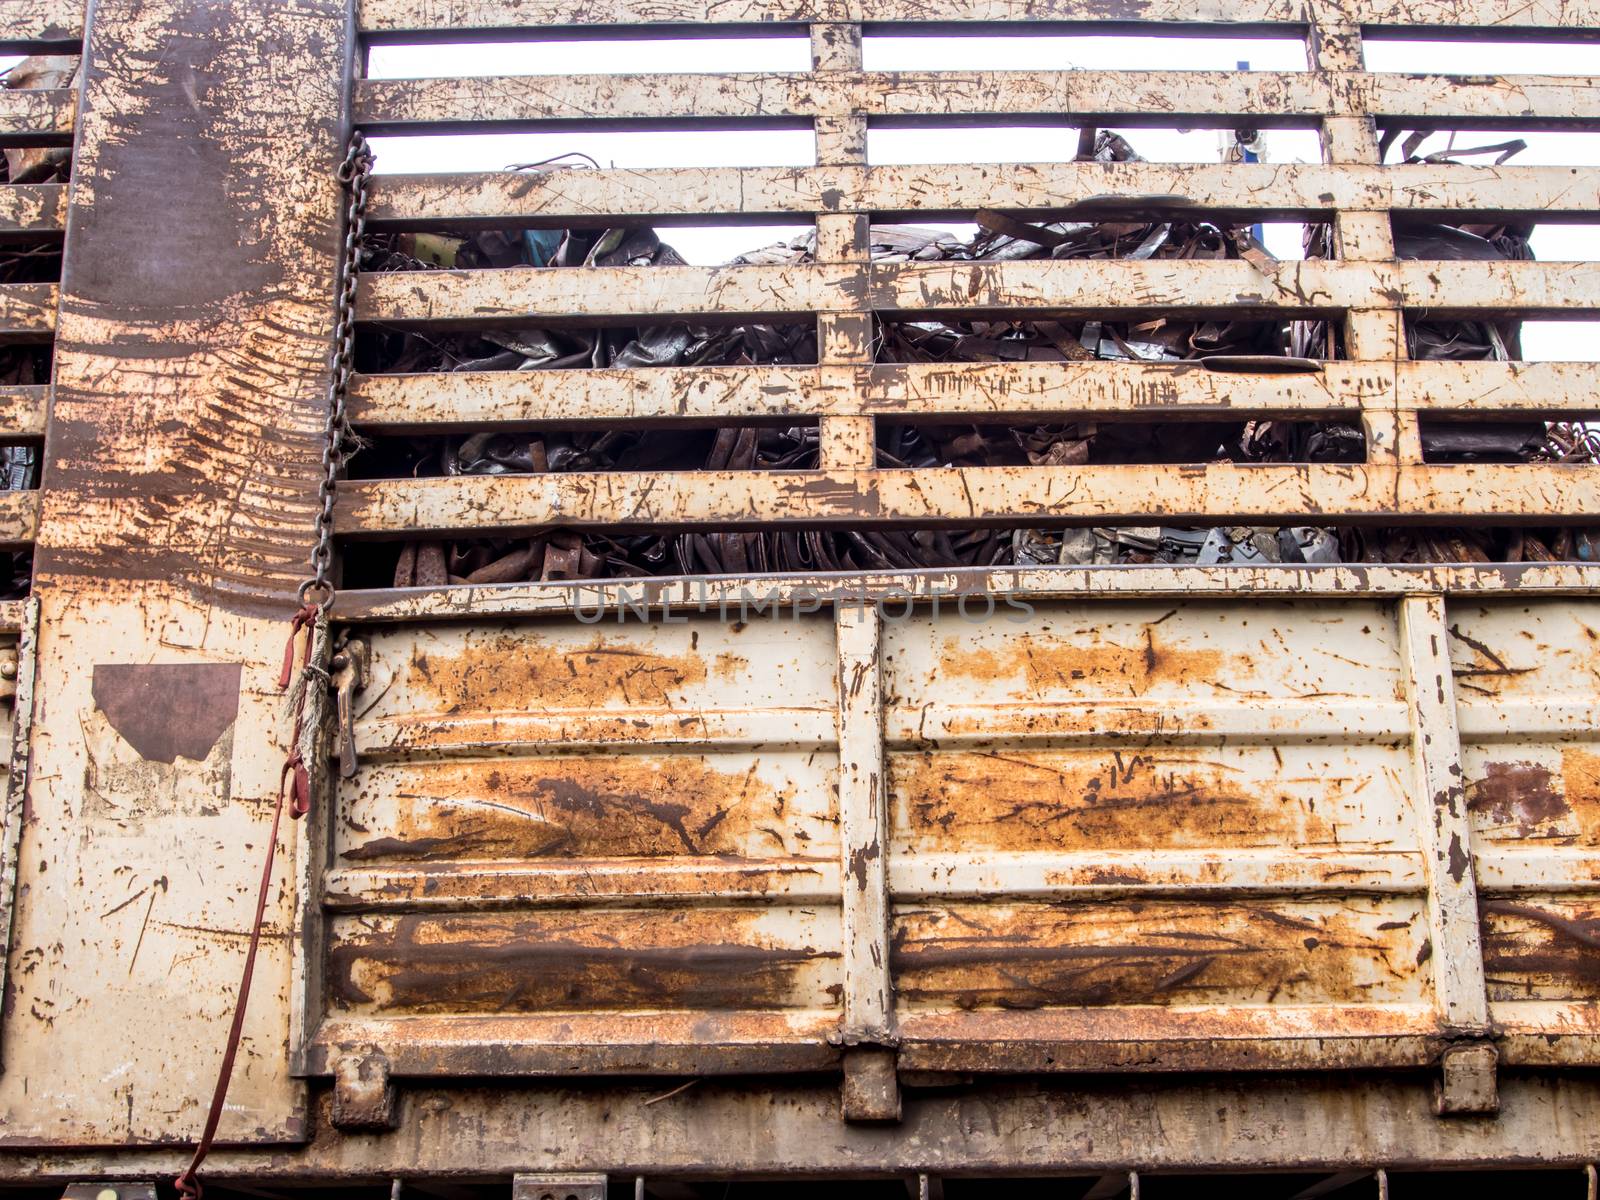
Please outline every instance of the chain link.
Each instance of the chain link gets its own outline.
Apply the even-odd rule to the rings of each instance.
[[[316,540],[311,559],[312,574],[298,588],[301,605],[315,605],[325,612],[331,608],[336,592],[331,576],[334,550],[334,509],[338,476],[344,465],[345,448],[351,436],[347,413],[348,388],[353,369],[355,301],[373,158],[364,135],[353,132],[346,156],[336,174],[346,193],[345,231],[333,331],[322,469],[315,522]]]

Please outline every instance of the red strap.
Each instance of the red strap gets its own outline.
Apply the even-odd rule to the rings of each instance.
[[[308,604],[297,610],[292,619],[278,685],[280,691],[286,690],[292,681],[295,640],[300,631],[314,623],[319,611],[317,606]],[[302,667],[310,661],[312,637],[308,632],[305,642],[302,657]]]

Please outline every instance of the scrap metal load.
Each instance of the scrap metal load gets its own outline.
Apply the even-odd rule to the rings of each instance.
[[[1595,561],[1600,528],[1064,527],[1034,523],[976,529],[793,528],[750,531],[703,530],[619,533],[553,529],[528,537],[415,542],[364,568],[363,585],[419,586],[679,575],[1054,564]],[[876,362],[1197,362],[1229,372],[1312,372],[1344,353],[1338,322],[1153,315],[1112,320],[1016,316],[878,322]],[[1335,421],[1118,419],[1023,425],[878,422],[876,463],[887,468],[1239,463],[1357,463],[1367,455],[1361,427]],[[364,445],[351,466],[355,478],[648,470],[805,470],[819,467],[818,428],[717,427],[486,430],[461,436],[389,439]],[[818,361],[815,324],[701,324],[680,320],[652,326],[597,329],[537,326],[445,334],[369,327],[358,344],[358,369],[373,373],[808,364]],[[1053,259],[1237,259],[1270,273],[1277,265],[1250,228],[1187,212],[1175,197],[1131,199],[1099,219],[1030,224],[998,212],[979,211],[972,238],[903,224],[871,227],[872,262]],[[653,229],[637,228],[379,234],[368,237],[363,266],[368,272],[496,267],[655,267],[686,262]],[[1426,462],[1598,461],[1600,440],[1585,426],[1529,420],[1453,423],[1423,421]],[[1395,229],[1398,257],[1417,259],[1526,259],[1531,226],[1431,224]],[[1417,359],[1519,359],[1520,321],[1408,320],[1407,349]],[[811,263],[815,234],[739,255],[728,265]],[[1102,130],[1095,140],[1095,160],[1138,160],[1126,139]],[[1328,226],[1307,225],[1307,257],[1330,255]]]

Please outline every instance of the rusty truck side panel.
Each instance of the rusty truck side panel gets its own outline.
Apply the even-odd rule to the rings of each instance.
[[[816,261],[796,266],[447,270],[361,277],[356,319],[422,331],[704,316],[815,321],[815,365],[358,375],[350,399],[355,424],[374,437],[549,426],[815,423],[817,470],[584,472],[342,481],[333,518],[341,544],[579,529],[1026,525],[1593,521],[1600,465],[1428,462],[1424,419],[1592,415],[1597,364],[1409,361],[1410,314],[1558,316],[1600,309],[1594,264],[1396,261],[1391,216],[1578,219],[1600,202],[1595,168],[1382,164],[1382,127],[1600,128],[1595,86],[1581,77],[1398,76],[1364,69],[1362,30],[1443,26],[1591,37],[1600,26],[1593,0],[1196,0],[980,0],[939,10],[898,0],[308,0],[290,7],[233,0],[0,0],[0,48],[83,55],[81,86],[0,91],[0,140],[73,151],[71,182],[0,186],[0,235],[61,241],[60,283],[0,284],[0,343],[54,346],[51,382],[0,387],[0,435],[44,444],[42,485],[0,495],[0,549],[35,548],[32,596],[0,605],[0,693],[15,691],[0,868],[7,945],[0,1023],[0,1185],[171,1176],[198,1132],[231,1015],[286,746],[277,675],[317,512],[339,240],[339,165],[350,134],[777,121],[815,131],[813,166],[378,177],[371,212],[377,229],[804,219],[816,226]],[[1600,1154],[1600,566],[1578,563],[1001,569],[349,589],[332,610],[344,664],[363,662],[304,822],[286,828],[214,1170],[247,1186],[498,1179],[527,1171],[742,1176],[1584,1164]],[[1293,374],[1233,374],[1181,362],[874,363],[874,320],[1095,311],[1215,312],[1338,322],[1347,358]],[[1180,197],[1234,220],[1326,220],[1336,255],[1327,261],[871,263],[872,218],[951,218],[992,206],[1048,220],[1105,195]],[[880,466],[875,421],[1128,417],[1336,418],[1362,427],[1363,463]],[[864,27],[1104,22],[1271,26],[1307,39],[1306,72],[868,72]],[[678,32],[755,23],[810,33],[811,72],[369,81],[355,65],[364,44],[543,28]],[[950,119],[1314,124],[1325,164],[868,165],[868,122]]]

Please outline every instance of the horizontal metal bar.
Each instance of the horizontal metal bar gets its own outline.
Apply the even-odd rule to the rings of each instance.
[[[752,900],[837,907],[840,901],[840,868],[837,859],[726,861],[688,857],[667,860],[655,859],[552,861],[530,864],[448,862],[437,868],[345,868],[332,871],[326,877],[323,907],[335,911],[465,911],[551,905],[626,903],[630,905],[673,904]]]
[[[386,1184],[396,1173],[397,1141],[405,1140],[405,1179],[506,1178],[519,1171],[608,1171],[619,1177],[856,1179],[944,1173],[976,1178],[1139,1171],[1342,1171],[1353,1163],[1442,1168],[1570,1168],[1577,1193],[1585,1164],[1600,1156],[1600,1080],[1591,1072],[1507,1074],[1498,1083],[1503,1109],[1495,1118],[1440,1119],[1434,1109],[1435,1074],[1421,1071],[1378,1076],[1318,1070],[1308,1075],[1221,1075],[1203,1061],[1193,1078],[1162,1080],[1084,1076],[1063,1087],[983,1079],[919,1093],[900,1123],[851,1128],[841,1125],[838,1079],[704,1080],[675,1094],[673,1082],[648,1080],[577,1086],[565,1079],[521,1087],[477,1086],[461,1078],[405,1086],[406,1111],[424,1114],[397,1136],[353,1136],[322,1118],[311,1124],[306,1143],[275,1147],[219,1145],[207,1163],[208,1178],[253,1186]],[[7,1152],[3,1178],[40,1187],[83,1180],[170,1178],[189,1162],[186,1146],[65,1148],[15,1140]],[[522,1055],[521,1018],[505,1017],[473,1029],[477,1063],[504,1072]],[[318,1070],[342,1047],[390,1046],[407,1023],[377,1021],[325,1025]],[[446,1074],[445,1055],[403,1042],[403,1063]],[[1036,1046],[1027,1073],[1066,1050],[1058,1043]],[[686,1013],[681,1025],[698,1018],[725,1035],[726,1021]],[[650,1014],[635,1036],[643,1044],[662,1015]],[[574,1070],[584,1073],[589,1061],[581,1051],[570,1056]],[[1309,1067],[1331,1065],[1333,1045]],[[1159,1050],[1147,1042],[1128,1052]]]
[[[1418,1006],[1342,1005],[1335,1007],[1241,1007],[1207,1011],[1106,1007],[1100,1008],[900,1014],[898,1039],[901,1070],[1050,1073],[1335,1069],[1428,1065],[1442,1048],[1443,1034],[1430,1010]],[[795,1071],[797,1058],[808,1058],[812,1069],[826,1069],[837,1052],[827,1038],[837,1030],[819,1023],[821,1015],[802,1012],[785,1017],[766,1013],[690,1014],[555,1014],[545,1016],[372,1019],[333,1018],[325,1022],[308,1050],[306,1068],[313,1076],[328,1073],[339,1046],[381,1044],[393,1075],[404,1078],[562,1074],[708,1075]],[[660,1036],[650,1038],[650,1021],[660,1022]],[[683,1034],[701,1032],[698,1044]]]
[[[1600,855],[1593,848],[1581,846],[1533,846],[1478,838],[1474,847],[1474,868],[1479,894],[1564,893],[1590,892],[1600,889]]]
[[[1328,77],[1311,73],[1229,72],[867,72],[541,76],[357,81],[354,120],[373,131],[390,133],[455,128],[489,123],[523,125],[580,119],[607,122],[697,118],[754,121],[857,114],[879,117],[1120,113],[1161,113],[1167,121],[1209,114],[1262,113],[1307,119],[1331,112],[1356,111],[1344,102],[1337,107]]]
[[[395,33],[438,30],[533,29],[553,25],[581,26],[790,22],[953,23],[1092,21],[1254,24],[1321,22],[1392,25],[1575,28],[1600,26],[1600,7],[1590,0],[1465,0],[1345,0],[1320,5],[1304,0],[1195,0],[1129,0],[1117,4],[1099,0],[977,0],[943,9],[908,0],[610,0],[599,4],[584,0],[358,0],[356,21],[363,32]]]
[[[658,578],[586,584],[534,583],[340,591],[333,610],[341,622],[378,623],[541,614],[606,613],[606,623],[615,622],[624,602],[652,610],[721,612],[726,605],[736,610],[742,592],[771,601],[773,615],[791,605],[886,599],[898,613],[909,603],[965,594],[1021,597],[1031,603],[1059,598],[1269,595],[1308,595],[1357,601],[1408,594],[1529,595],[1600,593],[1600,566],[1569,564],[1398,566],[1350,564],[1309,567],[1198,567],[1130,566],[1013,568],[930,571],[797,574],[778,577],[694,579]]]
[[[401,1020],[334,1018],[324,1021],[307,1051],[305,1070],[314,1075],[329,1073],[333,1060],[346,1045],[382,1044],[392,1072],[401,1077],[563,1074],[652,1074],[697,1075],[734,1074],[754,1070],[778,1073],[823,1070],[836,1066],[839,1050],[825,1039],[837,1024],[837,1012],[766,1012],[559,1013],[551,1015],[411,1017]]]
[[[1589,167],[1505,166],[1488,171],[1473,165],[1326,166],[1318,164],[1063,163],[571,170],[375,177],[370,218],[375,222],[458,225],[467,221],[567,223],[572,218],[639,221],[682,218],[701,224],[720,214],[771,216],[833,212],[968,214],[980,208],[1058,212],[1092,199],[1102,205],[1095,215],[1114,210],[1110,197],[1171,197],[1214,215],[1251,215],[1259,219],[1306,217],[1336,211],[1485,212],[1538,214],[1541,219],[1563,214],[1592,214],[1600,205],[1600,173]]]
[[[940,854],[909,854],[895,849],[888,857],[889,887],[895,901],[965,898],[984,901],[1003,894],[1008,903],[1022,899],[1153,896],[1290,895],[1332,891],[1344,894],[1412,894],[1425,890],[1419,854],[1410,851],[1318,853],[1286,849],[1111,852],[1105,851],[1077,854],[1012,854],[989,851]]]
[[[55,330],[58,298],[58,290],[56,284],[40,283],[0,283],[0,337],[29,338],[48,336]]]
[[[59,49],[70,43],[81,41],[83,36],[85,9],[84,0],[0,0],[0,53],[14,54],[38,53],[45,49]]]
[[[899,123],[994,116],[1045,117],[1064,123],[1086,119],[1182,126],[1212,118],[1222,126],[1246,117],[1257,126],[1297,125],[1328,115],[1370,115],[1425,126],[1469,120],[1473,126],[1516,124],[1530,128],[1600,122],[1600,98],[1587,77],[1398,75],[1357,72],[1082,71],[1040,72],[985,71],[523,76],[356,81],[354,121],[372,132],[391,133],[455,130],[492,124],[529,127],[552,123],[730,121],[794,123],[824,116],[860,115]]]
[[[1139,1008],[1057,1008],[1018,1012],[901,1013],[899,1069],[990,1073],[1031,1072],[1282,1070],[1422,1066],[1437,1056],[1441,1032],[1430,1010],[1415,1006],[1345,1005],[1322,1007],[1275,1006],[1204,1011]]]
[[[36,538],[39,515],[39,492],[35,490],[0,492],[0,548],[14,549],[31,545]]]
[[[549,423],[568,425],[657,422],[713,424],[859,414],[907,419],[959,415],[989,418],[1080,414],[1108,418],[1311,416],[1352,412],[1377,401],[1394,410],[1485,415],[1513,412],[1582,414],[1600,411],[1600,363],[1451,363],[1418,361],[1397,363],[1330,362],[1321,371],[1281,374],[1206,369],[1194,363],[1101,362],[884,364],[875,366],[773,366],[514,372],[473,372],[355,377],[350,396],[351,419],[358,427],[389,432],[440,432]]]
[[[560,269],[520,269],[363,274],[358,287],[358,318],[396,323],[443,322],[462,324],[515,321],[604,321],[628,313],[691,315],[749,312],[801,321],[818,312],[856,309],[863,299],[863,275],[858,267],[843,264],[827,266],[727,268],[722,270],[692,267]]]
[[[66,184],[0,185],[0,235],[47,233],[58,233],[64,229],[66,208]]]
[[[1397,702],[1368,700],[1341,703],[1278,700],[1267,706],[1233,706],[1165,701],[1158,706],[1136,703],[1098,702],[1055,704],[966,705],[957,703],[893,709],[885,716],[885,741],[897,748],[951,747],[989,744],[1001,738],[1012,744],[1099,743],[1159,738],[1164,745],[1213,745],[1228,742],[1270,743],[1278,740],[1399,744],[1409,736],[1408,710]]]
[[[76,89],[15,89],[0,91],[0,142],[9,145],[23,145],[41,142],[63,142],[72,135],[77,96]]]
[[[1566,700],[1543,696],[1534,698],[1499,696],[1489,699],[1478,696],[1458,678],[1457,695],[1457,722],[1463,740],[1473,742],[1519,741],[1538,736],[1561,738],[1580,737],[1594,733],[1594,703],[1587,699]]]
[[[49,395],[49,384],[33,385],[0,385],[0,441],[10,438],[40,438],[45,433]]]
[[[1158,853],[893,855],[889,867],[890,889],[898,900],[1007,897],[1008,902],[1025,898],[1122,896],[1291,895],[1322,891],[1344,894],[1413,894],[1425,887],[1416,852],[1294,853],[1234,850]],[[581,860],[576,862],[444,864],[437,868],[342,868],[327,875],[323,907],[335,911],[467,911],[551,905],[625,903],[629,905],[748,900],[838,906],[841,874],[837,860],[740,860],[682,859]]]
[[[1039,261],[1014,262],[823,264],[805,266],[526,268],[364,274],[359,280],[358,319],[401,324],[429,323],[456,326],[605,323],[624,316],[759,316],[800,321],[821,312],[872,310],[882,313],[922,313],[1026,308],[1056,313],[1157,312],[1167,316],[1224,312],[1235,316],[1333,312],[1354,308],[1420,308],[1436,315],[1463,312],[1574,316],[1579,309],[1600,309],[1600,267],[1586,263],[1496,262],[1284,262],[1268,274],[1243,261]]]
[[[1576,519],[1600,512],[1600,468],[1545,464],[1412,466],[1401,469],[1367,464],[1233,465],[901,469],[854,472],[629,472],[435,478],[353,482],[340,487],[335,527],[344,535],[423,535],[459,531],[518,530],[549,526],[667,527],[696,524],[744,527],[762,524],[893,522],[955,525],[1001,521],[1039,524],[1168,522],[1182,525],[1234,518],[1289,523],[1353,519],[1423,520],[1482,516],[1509,523]]]
[[[699,710],[651,709],[636,707],[614,713],[591,710],[485,715],[437,713],[358,722],[354,733],[364,761],[378,763],[395,760],[414,761],[446,755],[505,753],[511,749],[530,754],[557,746],[564,751],[604,748],[698,746],[715,744],[723,748],[752,745],[820,748],[834,744],[834,709],[812,708]]]

